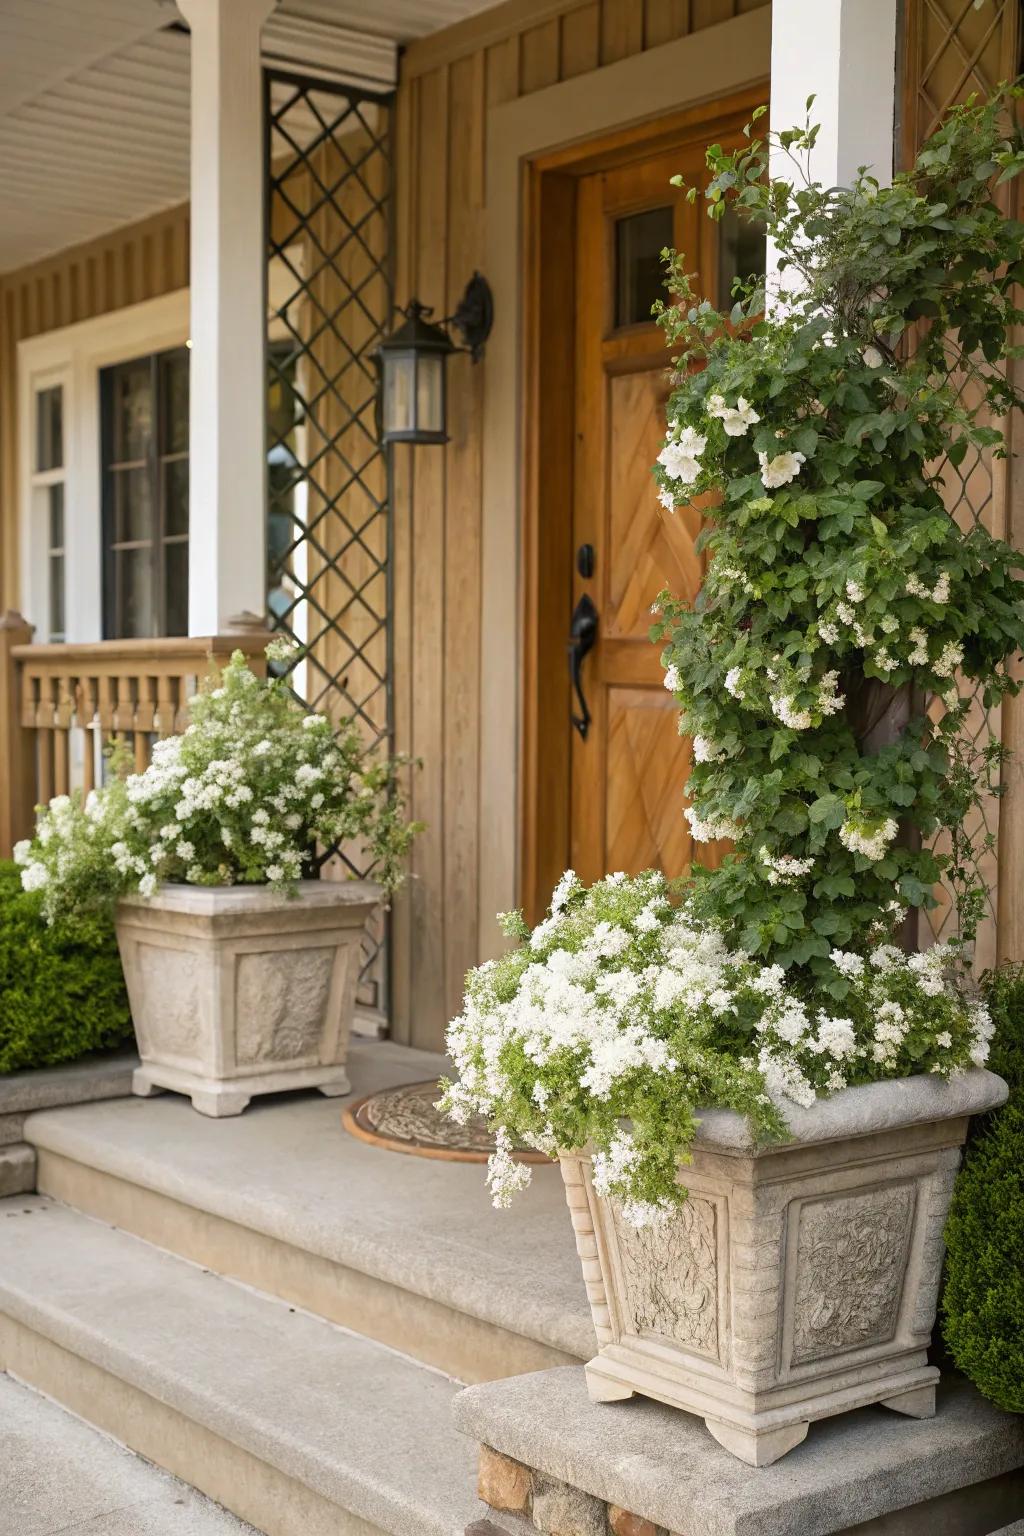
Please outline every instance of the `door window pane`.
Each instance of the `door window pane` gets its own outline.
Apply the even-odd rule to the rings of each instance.
[[[736,278],[747,280],[753,276],[763,276],[766,268],[766,237],[763,227],[740,215],[730,204],[718,225],[719,241],[718,303],[723,312],[728,312],[735,301],[731,289]]]
[[[661,258],[662,249],[673,245],[673,210],[671,206],[647,210],[618,219],[615,224],[615,325],[619,327],[652,321],[651,309],[656,300],[665,298],[664,281],[666,274]]]
[[[63,387],[58,385],[41,391],[36,396],[36,472],[45,472],[63,467]]]

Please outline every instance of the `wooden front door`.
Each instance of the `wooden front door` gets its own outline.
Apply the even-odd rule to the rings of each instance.
[[[752,93],[578,149],[564,151],[533,167],[527,187],[529,222],[525,364],[524,671],[521,889],[527,916],[536,921],[563,869],[570,865],[588,883],[609,872],[657,867],[674,876],[685,873],[695,852],[683,810],[691,747],[678,733],[678,708],[664,686],[659,647],[651,643],[652,605],[663,588],[692,602],[702,582],[702,561],[695,547],[702,519],[696,510],[664,511],[650,471],[663,443],[670,360],[663,332],[650,315],[652,300],[665,296],[660,250],[669,245],[683,252],[698,291],[721,303],[735,271],[754,271],[760,254],[736,224],[715,225],[670,181],[703,184],[705,144],[735,142],[757,96]],[[572,637],[596,622],[594,643],[579,664],[579,692],[571,679]],[[703,848],[702,863],[718,850]]]
[[[702,155],[691,145],[581,178],[577,190],[576,255],[575,437],[573,489],[573,612],[596,612],[596,644],[580,665],[580,690],[591,718],[584,731],[578,723],[571,728],[570,863],[585,882],[619,869],[631,874],[652,866],[677,876],[690,864],[691,840],[682,808],[690,745],[678,734],[678,707],[664,687],[658,649],[649,639],[653,602],[664,587],[691,601],[700,587],[702,563],[694,548],[701,517],[690,509],[668,514],[659,504],[650,470],[663,442],[669,381],[664,333],[650,316],[652,300],[664,294],[660,252],[665,246],[696,254],[702,213],[669,183],[678,172],[690,183],[701,178]],[[584,719],[577,694],[574,719]]]

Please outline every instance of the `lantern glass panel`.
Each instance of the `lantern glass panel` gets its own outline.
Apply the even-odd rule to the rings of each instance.
[[[416,360],[413,354],[392,354],[386,356],[384,364],[384,434],[410,433],[416,425],[414,413],[416,369]]]
[[[418,431],[442,435],[445,431],[444,410],[444,373],[446,357],[442,354],[433,353],[419,356],[416,385],[416,425]]]

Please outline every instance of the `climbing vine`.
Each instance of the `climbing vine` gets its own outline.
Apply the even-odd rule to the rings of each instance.
[[[865,948],[896,931],[908,908],[929,907],[936,882],[955,865],[963,931],[972,933],[984,894],[962,855],[962,823],[984,791],[992,760],[965,772],[962,742],[970,688],[990,707],[1017,687],[1006,666],[1024,639],[1023,558],[980,526],[963,532],[942,501],[942,462],[958,465],[971,445],[1005,456],[998,420],[1024,403],[1006,372],[1024,274],[1024,227],[999,209],[993,189],[1024,170],[1024,136],[1012,117],[1021,86],[954,110],[922,149],[913,167],[884,187],[865,169],[849,188],[825,188],[806,169],[818,132],[810,120],[801,128],[759,139],[754,121],[740,150],[708,149],[708,213],[718,219],[730,204],[765,227],[779,254],[779,283],[767,307],[761,282],[739,282],[728,316],[695,295],[681,255],[670,253],[670,302],[660,308],[675,367],[666,441],[654,473],[668,511],[697,499],[705,511],[706,579],[692,608],[664,593],[653,630],[694,751],[686,814],[697,843],[729,838],[736,847],[715,870],[698,870],[693,907],[746,953],[786,967],[805,967],[834,988],[830,950]],[[957,832],[953,855],[939,855],[931,845],[942,827]]]

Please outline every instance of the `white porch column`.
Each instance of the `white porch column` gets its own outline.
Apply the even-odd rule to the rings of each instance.
[[[821,126],[811,161],[811,178],[826,186],[849,185],[860,166],[867,165],[882,185],[888,183],[892,175],[895,98],[897,0],[773,0],[770,106],[770,123],[775,132],[804,125],[807,97],[815,95],[810,118]],[[789,180],[792,164],[784,154],[774,151],[771,166],[773,176]],[[769,244],[768,269],[774,271],[773,252]]]
[[[191,30],[191,275],[189,633],[208,636],[226,630],[229,619],[247,610],[262,617],[265,606],[265,315],[264,154],[260,31],[278,0],[177,0]]]

